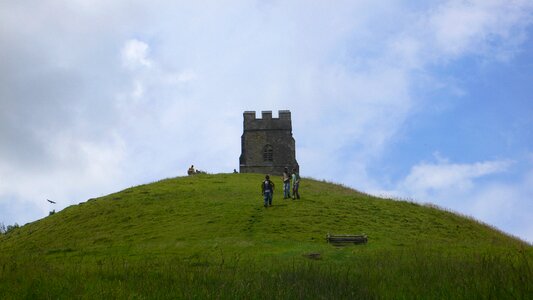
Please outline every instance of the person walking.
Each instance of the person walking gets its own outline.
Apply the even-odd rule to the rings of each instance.
[[[300,199],[299,188],[300,178],[299,174],[296,169],[297,168],[293,168],[292,171],[293,192],[293,200],[296,199]]]
[[[272,202],[274,189],[274,184],[270,179],[269,175],[266,175],[264,180],[261,185],[262,190],[262,194],[264,198],[264,207],[272,206]]]
[[[291,198],[290,191],[290,187],[291,177],[289,173],[288,167],[286,167],[284,168],[283,177],[282,176],[283,183],[284,199]]]

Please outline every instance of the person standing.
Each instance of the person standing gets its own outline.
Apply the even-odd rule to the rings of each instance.
[[[289,173],[289,171],[287,167],[284,168],[283,177],[282,176],[283,183],[284,199],[291,198],[290,191],[290,187],[291,177]]]
[[[262,194],[264,198],[264,207],[272,206],[272,202],[274,189],[274,184],[270,179],[269,175],[266,175],[264,180],[261,185],[262,190]]]
[[[297,168],[293,168],[292,171],[293,192],[293,200],[296,199],[300,199],[299,188],[300,178],[299,174],[296,169]]]

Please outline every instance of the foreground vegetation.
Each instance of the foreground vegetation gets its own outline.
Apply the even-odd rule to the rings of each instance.
[[[263,208],[259,189],[260,175],[238,174],[221,174],[170,179],[129,189],[73,206],[39,221],[17,228],[0,237],[0,299],[36,298],[168,298],[319,298],[462,299],[483,298],[506,299],[528,299],[533,293],[533,252],[531,246],[472,220],[444,211],[407,202],[378,199],[337,185],[306,179],[301,184],[302,201],[280,199],[281,191],[276,192],[273,207]],[[327,233],[366,233],[369,237],[369,244],[337,248],[327,244],[324,238]]]
[[[2,299],[38,298],[61,299],[79,298],[160,299],[191,298],[221,298],[225,299],[254,298],[266,299],[277,298],[368,299],[382,298],[397,299],[475,299],[479,298],[500,299],[529,299],[533,292],[530,259],[519,253],[502,255],[486,254],[456,257],[437,255],[424,251],[415,255],[409,252],[379,252],[373,255],[364,255],[342,265],[329,264],[323,261],[284,261],[272,260],[270,264],[242,261],[237,257],[220,257],[219,261],[209,262],[199,258],[195,261],[185,260],[175,257],[135,260],[125,258],[104,258],[97,260],[84,258],[69,262],[49,262],[30,257],[14,262],[2,262],[0,290]]]

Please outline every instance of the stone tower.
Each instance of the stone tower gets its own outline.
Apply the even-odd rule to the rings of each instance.
[[[240,173],[257,173],[277,175],[281,175],[285,167],[299,169],[295,154],[295,141],[292,135],[291,113],[287,110],[279,110],[279,118],[272,118],[272,111],[262,111],[262,118],[257,120],[255,111],[245,111],[243,114],[244,119],[243,126],[244,131],[241,140]]]

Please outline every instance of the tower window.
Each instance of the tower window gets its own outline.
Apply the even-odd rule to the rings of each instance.
[[[266,162],[273,162],[273,147],[270,145],[266,145],[263,149],[263,160]]]

